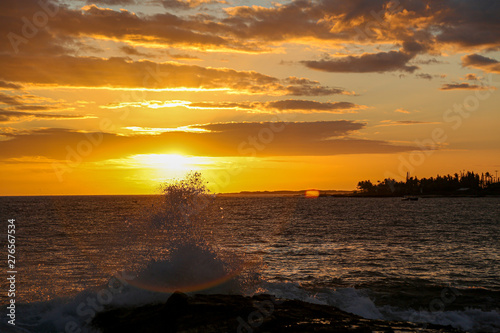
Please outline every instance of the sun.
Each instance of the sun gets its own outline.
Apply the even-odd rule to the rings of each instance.
[[[192,171],[201,171],[211,167],[213,162],[210,158],[206,157],[182,155],[183,154],[140,154],[130,157],[133,161],[131,164],[142,169],[148,170],[150,171],[146,171],[149,175],[150,179],[154,179],[155,181],[182,177]]]
[[[141,163],[148,167],[154,168],[154,169],[178,171],[187,171],[192,170],[194,166],[193,163],[192,158],[185,156],[177,154],[149,154],[145,155],[140,155]]]

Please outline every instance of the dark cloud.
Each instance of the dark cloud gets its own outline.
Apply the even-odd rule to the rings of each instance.
[[[483,56],[476,54],[471,54],[462,57],[462,66],[467,67],[471,67],[479,69],[489,73],[500,73],[500,61],[495,59]]]
[[[192,56],[188,54],[182,53],[184,54],[178,54],[168,53],[169,57],[176,60],[202,60],[198,57],[194,56]]]
[[[408,63],[413,57],[413,55],[408,53],[397,51],[392,51],[388,52],[382,52],[374,54],[364,54],[360,56],[351,56],[335,59],[326,59],[318,61],[302,61],[300,62],[312,69],[330,72],[339,72],[344,73],[348,72],[355,73],[380,72],[395,71],[403,71],[412,73],[419,68],[418,67],[408,65]]]
[[[148,56],[148,54],[144,53],[143,53],[139,51],[134,47],[128,46],[123,46],[120,48],[125,54],[129,55],[144,56]]]
[[[436,58],[432,58],[423,60],[425,59],[414,60],[413,63],[418,64],[428,65],[431,64],[441,64],[446,63],[446,62],[438,60]]]
[[[0,108],[0,123],[6,123],[19,122],[28,120],[39,119],[53,120],[68,119],[81,119],[88,118],[88,116],[72,115],[48,114],[33,113],[13,111],[1,110]]]
[[[416,54],[423,53],[427,51],[427,47],[425,44],[412,40],[408,40],[410,41],[404,41],[403,44],[403,49],[406,53],[411,54]]]
[[[395,121],[395,123],[406,125],[417,124],[432,124],[433,122],[416,121],[414,120],[403,120],[401,121]]]
[[[435,78],[440,78],[442,79],[446,77],[446,75],[442,74],[436,74],[432,75],[427,73],[417,73],[419,74],[415,74],[415,77],[420,79],[424,79],[431,80]]]
[[[500,47],[500,3],[495,0],[466,1],[460,0],[402,0],[395,2],[387,0],[358,0],[344,1],[338,0],[318,1],[297,0],[284,4],[277,4],[271,7],[251,6],[227,7],[223,15],[211,16],[204,14],[184,16],[167,13],[148,15],[138,15],[125,10],[116,11],[96,6],[94,2],[82,10],[73,10],[64,5],[57,5],[58,14],[50,18],[47,29],[38,29],[37,35],[21,45],[23,52],[28,53],[36,50],[40,53],[60,54],[69,52],[73,40],[84,36],[119,40],[131,43],[175,45],[210,49],[261,52],[276,43],[301,40],[305,41],[339,43],[358,41],[369,44],[390,43],[401,45],[406,53],[414,54],[439,50],[440,44],[449,44],[466,49],[472,47],[487,49],[496,49]],[[5,35],[12,31],[20,36],[24,24],[20,17],[32,17],[40,8],[37,0],[3,0],[0,5],[0,32]],[[188,8],[221,1],[205,0],[166,0],[161,2],[167,8]],[[97,4],[117,5],[134,4],[135,0],[99,0]],[[5,43],[3,51],[12,51],[12,47]]]
[[[222,21],[226,31],[240,38],[251,39],[256,38],[260,40],[269,42],[274,41],[284,41],[290,39],[304,38],[311,37],[322,40],[341,40],[350,36],[347,34],[339,34],[330,31],[331,27],[328,21],[319,20],[325,18],[324,13],[315,7],[310,1],[293,1],[286,5],[268,8],[255,6],[242,6],[225,10],[230,16]]]
[[[467,55],[462,58],[464,67],[465,66],[474,65],[485,65],[498,64],[499,62],[497,60],[483,56],[476,54],[469,54],[471,55]]]
[[[14,83],[6,82],[0,80],[0,89],[13,89],[18,90],[22,88],[22,86]]]
[[[383,141],[348,138],[350,134],[364,128],[365,124],[348,121],[324,121],[322,122],[300,122],[296,123],[272,122],[248,123],[221,123],[196,126],[211,131],[206,133],[168,132],[153,136],[146,135],[123,136],[107,133],[84,133],[63,129],[47,129],[12,135],[8,141],[0,141],[0,159],[4,159],[25,156],[43,156],[48,158],[61,160],[75,158],[68,153],[72,149],[74,155],[82,142],[101,142],[93,146],[92,152],[85,155],[85,161],[99,161],[109,159],[122,158],[129,155],[158,153],[158,151],[181,150],[187,155],[202,156],[249,156],[255,154],[259,156],[321,156],[341,154],[382,153],[390,153],[410,151],[416,147],[396,145]]]
[[[283,111],[290,110],[305,110],[322,111],[326,111],[333,112],[341,110],[347,110],[351,109],[360,108],[360,106],[349,102],[329,102],[323,103],[314,101],[302,100],[284,100],[280,101],[277,101],[265,103],[267,108],[275,109]]]
[[[423,121],[407,120],[401,120],[399,121],[383,121],[381,122],[382,124],[375,126],[377,127],[396,126],[404,126],[413,125],[432,124],[439,124],[436,122],[427,122]],[[395,112],[400,112],[402,111],[395,110],[397,111]],[[409,112],[402,112],[403,113],[411,113]]]
[[[217,123],[198,126],[191,126],[204,129],[218,133],[242,133],[241,139],[253,134],[256,135],[261,131],[272,128],[282,128],[282,130],[277,132],[282,133],[287,140],[293,137],[295,142],[298,140],[304,142],[327,140],[329,138],[338,137],[342,137],[351,133],[351,132],[360,130],[364,128],[366,124],[343,120],[341,121],[329,121],[307,122],[278,122],[274,123],[268,122],[223,123]],[[277,134],[275,139],[279,139]]]
[[[130,5],[138,3],[135,1],[137,0],[86,0],[87,4],[94,4],[113,5]]]
[[[20,105],[9,108],[9,110],[28,111],[47,111],[60,109],[62,107],[55,105]]]
[[[202,5],[204,5],[214,3],[225,3],[225,1],[215,0],[161,0],[162,5],[167,9],[188,9],[198,7]]]
[[[500,3],[495,0],[461,1],[462,0],[450,0],[446,1],[432,1],[432,6],[437,10],[433,22],[434,29],[438,29],[437,42],[451,43],[465,47],[478,46],[498,48],[500,43],[500,26],[498,18],[500,15]]]
[[[0,104],[6,104],[0,108],[1,111],[45,111],[58,110],[69,107],[71,106],[67,103],[49,98],[28,94],[19,94],[11,95],[5,94],[0,92]]]
[[[222,89],[227,89],[242,93],[259,94],[309,96],[329,95],[347,93],[339,88],[332,88],[319,85],[307,80],[290,83],[290,79],[280,79],[252,71],[240,71],[224,68],[207,68],[199,66],[170,63],[157,63],[149,61],[133,61],[123,58],[114,58],[106,59],[91,57],[73,57],[69,56],[49,57],[16,57],[8,55],[0,56],[1,68],[0,79],[26,83],[83,87],[144,88],[166,89],[171,88]]]
[[[284,5],[268,8],[252,6],[233,7],[229,12],[230,17],[222,21],[228,26],[227,30],[241,38],[258,38],[264,41],[281,41],[305,38],[338,42],[361,41],[368,43],[392,42],[403,43],[404,51],[420,53],[439,47],[439,44],[453,44],[460,47],[480,46],[486,48],[498,48],[500,41],[500,25],[498,19],[500,15],[500,3],[495,0],[466,1],[458,0],[402,0],[398,1],[378,0],[353,0],[349,1],[335,0],[308,1],[296,0]]]
[[[316,112],[339,113],[351,112],[356,109],[364,108],[365,107],[348,102],[321,102],[305,100],[291,100],[286,100],[266,102],[204,102],[192,103],[187,106],[188,108],[225,109],[237,109],[254,111],[259,112],[272,112],[276,111],[283,112],[296,112],[303,113]]]
[[[450,84],[445,84],[439,89],[442,90],[485,90],[490,89],[489,87],[481,85],[477,85],[466,83],[454,83]]]
[[[422,73],[414,75],[418,78],[423,79],[432,80],[433,76],[429,74],[425,73]]]
[[[336,94],[350,94],[342,89],[338,88],[332,88],[324,86],[316,85],[318,86],[304,85],[290,85],[286,86],[286,95],[293,96],[326,96]]]
[[[5,0],[0,2],[0,34],[2,42],[0,42],[0,53],[23,54],[63,54],[67,52],[71,40],[64,36],[57,36],[52,34],[47,28],[49,22],[54,22],[63,8],[51,1],[23,0]],[[46,23],[38,26],[33,23],[33,17],[47,17]],[[48,8],[49,15],[44,8]],[[38,3],[44,4],[42,8]]]
[[[408,48],[417,47],[421,49],[425,44],[420,42],[421,36],[426,34],[420,32],[416,33],[413,29],[403,29],[398,25],[397,30],[390,21],[385,19],[385,13],[392,14],[401,13],[402,9],[415,8],[409,1],[402,1],[407,7],[390,6],[390,2],[385,0],[377,0],[369,1],[363,0],[345,1],[339,0],[317,1],[296,0],[285,4],[276,4],[275,7],[243,6],[226,9],[229,17],[221,21],[226,31],[240,38],[261,40],[265,42],[276,42],[300,40],[311,41],[329,41],[334,43],[351,42],[408,42]],[[405,17],[406,21],[414,17]]]
[[[12,105],[21,105],[22,103],[20,102],[18,97],[14,95],[15,96],[4,94],[0,92],[0,102],[1,104]]]
[[[186,9],[191,8],[188,2],[183,1],[179,0],[163,0],[161,2],[164,7],[168,9]]]
[[[228,48],[238,48],[245,49],[245,46],[236,41],[230,41],[215,34],[196,31],[195,27],[190,26],[191,21],[169,13],[159,14],[143,17],[128,11],[115,11],[94,6],[90,6],[84,11],[63,10],[51,24],[51,30],[58,33],[75,36],[84,35],[91,36],[100,35],[115,38],[133,43],[176,45],[184,45],[203,48],[211,47]]]
[[[287,78],[282,81],[286,86],[287,91],[288,91],[287,95],[304,96],[322,96],[336,94],[353,94],[348,92],[347,92],[341,88],[335,88],[327,87],[320,85],[318,81],[311,80],[304,78],[292,77]]]
[[[0,52],[31,54],[50,54],[54,55],[71,54],[75,48],[79,48],[78,41],[81,37],[104,38],[124,41],[129,43],[156,44],[187,46],[191,48],[197,47],[203,49],[232,49],[252,51],[257,51],[261,48],[256,43],[246,43],[218,33],[204,27],[206,18],[184,18],[168,13],[139,16],[127,10],[116,11],[108,8],[101,8],[93,4],[77,10],[73,10],[64,5],[49,1],[50,9],[54,14],[49,16],[46,24],[39,28],[28,19],[28,25],[22,18],[30,18],[40,12],[44,13],[37,0],[5,0],[0,3],[0,34],[7,37],[6,43],[0,43]]]

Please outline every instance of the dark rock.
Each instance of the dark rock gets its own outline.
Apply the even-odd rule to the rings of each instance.
[[[295,300],[281,300],[269,295],[258,295],[251,297],[247,297],[236,295],[202,295],[188,296],[177,291],[164,303],[154,304],[131,308],[114,308],[98,314],[92,322],[93,326],[100,329],[103,333],[114,332],[146,332],[150,333],[161,332],[205,332],[209,333],[234,332],[248,333],[281,332],[395,332],[460,332],[449,327],[401,322],[394,322],[365,319],[330,306],[313,304]]]

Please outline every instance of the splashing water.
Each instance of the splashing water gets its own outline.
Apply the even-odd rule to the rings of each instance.
[[[104,223],[94,224],[88,229],[88,225],[78,225],[84,234],[96,232],[95,228],[102,228],[115,238],[101,238],[102,251],[110,251],[108,255],[116,260],[114,267],[118,270],[125,269],[109,278],[106,284],[88,286],[75,295],[67,295],[55,297],[47,301],[17,304],[16,310],[19,318],[16,329],[21,332],[72,332],[81,327],[85,333],[95,331],[89,325],[98,312],[119,307],[131,307],[158,302],[164,302],[175,291],[211,294],[240,294],[250,290],[260,282],[259,262],[248,255],[238,254],[223,248],[219,244],[224,244],[222,237],[232,237],[232,233],[224,230],[221,210],[215,203],[215,196],[208,192],[200,173],[193,173],[181,180],[162,186],[162,196],[146,211],[127,223],[115,226]],[[8,331],[12,328],[7,323],[8,316],[0,319],[0,332]],[[79,249],[85,251],[84,242],[75,242]],[[96,257],[101,258],[103,252],[97,252]],[[95,263],[93,268],[100,267]],[[74,225],[68,224],[68,229]]]
[[[187,175],[185,179],[164,185],[162,189],[163,194],[161,200],[146,214],[146,218],[131,226],[133,230],[129,235],[140,236],[135,239],[136,246],[131,247],[135,252],[130,255],[136,258],[134,279],[127,281],[132,285],[146,290],[171,293],[175,291],[190,292],[196,291],[238,293],[258,281],[258,271],[255,258],[245,257],[241,254],[235,254],[219,247],[213,229],[220,228],[222,217],[221,210],[214,202],[215,196],[208,191],[200,174],[195,172]]]

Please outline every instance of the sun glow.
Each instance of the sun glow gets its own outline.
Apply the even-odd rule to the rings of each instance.
[[[148,169],[152,171],[150,175],[154,180],[159,181],[157,180],[171,179],[185,176],[185,174],[194,171],[200,171],[210,167],[213,163],[209,157],[188,156],[179,154],[140,154],[138,155],[131,156],[132,164],[141,168]]]
[[[178,154],[146,154],[142,155],[135,155],[133,158],[142,164],[146,167],[154,168],[160,170],[182,171],[197,170],[199,169],[200,164],[207,164],[207,161],[203,161],[203,159],[199,157],[186,156]]]

